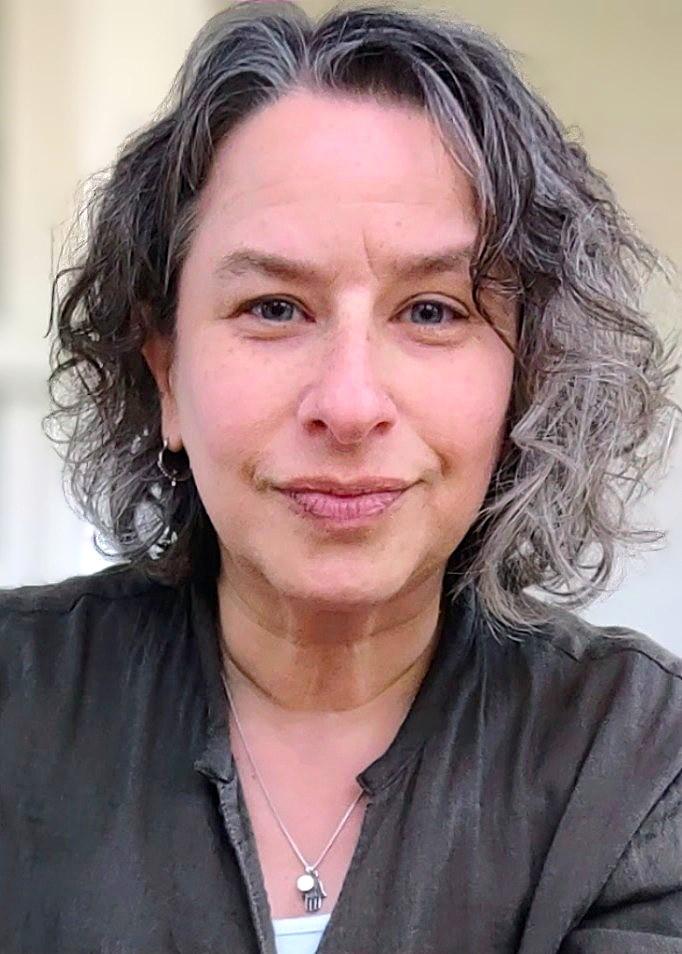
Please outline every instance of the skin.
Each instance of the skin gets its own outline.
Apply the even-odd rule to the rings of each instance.
[[[161,394],[163,431],[173,449],[186,448],[199,492],[221,542],[222,562],[218,593],[226,667],[242,722],[249,724],[260,753],[286,736],[308,769],[333,738],[333,756],[347,773],[361,770],[390,740],[425,674],[436,642],[439,600],[445,563],[477,516],[502,446],[513,375],[513,354],[474,309],[465,254],[476,238],[477,220],[471,187],[425,115],[408,107],[296,90],[252,116],[221,143],[199,205],[196,230],[180,278],[176,340],[150,339],[143,350]],[[295,513],[273,485],[304,475],[322,474],[348,481],[365,474],[412,481],[397,507],[366,528],[352,532],[327,530]],[[242,245],[313,264],[300,278],[278,278],[247,270],[239,276],[219,272],[222,258]],[[450,247],[461,249],[463,258],[448,271],[415,278],[391,270],[391,260]],[[499,330],[514,344],[514,305],[491,297],[487,305]],[[252,307],[247,302],[266,295],[292,304]]]

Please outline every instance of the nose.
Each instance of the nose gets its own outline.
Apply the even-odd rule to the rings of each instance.
[[[373,340],[372,331],[366,322],[358,321],[331,332],[326,348],[322,351],[317,371],[312,384],[307,389],[299,408],[299,421],[309,433],[327,433],[336,444],[346,446],[361,444],[373,431],[387,431],[396,422],[396,407],[381,381],[376,369],[379,362],[379,343]]]

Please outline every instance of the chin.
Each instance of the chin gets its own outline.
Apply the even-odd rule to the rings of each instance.
[[[339,569],[332,571],[321,566],[313,571],[307,568],[299,574],[279,572],[275,578],[270,577],[270,582],[282,596],[294,600],[301,601],[324,610],[340,612],[383,603],[395,596],[406,583],[405,575],[397,575],[388,568],[384,573],[378,572],[376,567],[361,571],[356,567],[348,569],[344,572]]]

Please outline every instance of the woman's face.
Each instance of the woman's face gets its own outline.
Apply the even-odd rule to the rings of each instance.
[[[513,373],[513,355],[473,307],[467,258],[478,229],[472,193],[464,173],[450,159],[430,122],[417,110],[296,91],[251,117],[222,143],[200,201],[196,228],[181,276],[174,352],[159,340],[144,348],[162,392],[163,428],[172,448],[186,447],[199,493],[221,541],[224,567],[234,567],[278,595],[338,609],[380,603],[438,576],[478,513],[501,448]],[[352,522],[310,516],[278,487],[304,478],[325,478],[347,484],[369,477],[405,482],[408,486],[387,509]],[[513,341],[514,307],[499,300],[489,303],[500,328]],[[332,507],[335,497],[300,497],[305,506]],[[414,259],[444,256],[447,262],[417,269]]]

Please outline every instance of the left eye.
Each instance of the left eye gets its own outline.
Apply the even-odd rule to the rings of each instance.
[[[425,320],[423,324],[419,324],[420,327],[436,326],[447,323],[445,320],[441,320],[444,311],[450,312],[454,319],[465,320],[466,315],[447,304],[436,300],[422,300],[409,305],[407,310],[414,309],[422,309],[421,316]]]
[[[408,305],[404,311],[419,315],[422,321],[414,322],[418,327],[437,327],[444,324],[449,323],[443,313],[450,313],[451,317],[450,321],[466,320],[466,314],[443,302],[435,300],[422,300]],[[269,323],[289,323],[293,310],[299,309],[296,304],[285,299],[273,298],[257,300],[247,304],[244,310],[253,313]]]

